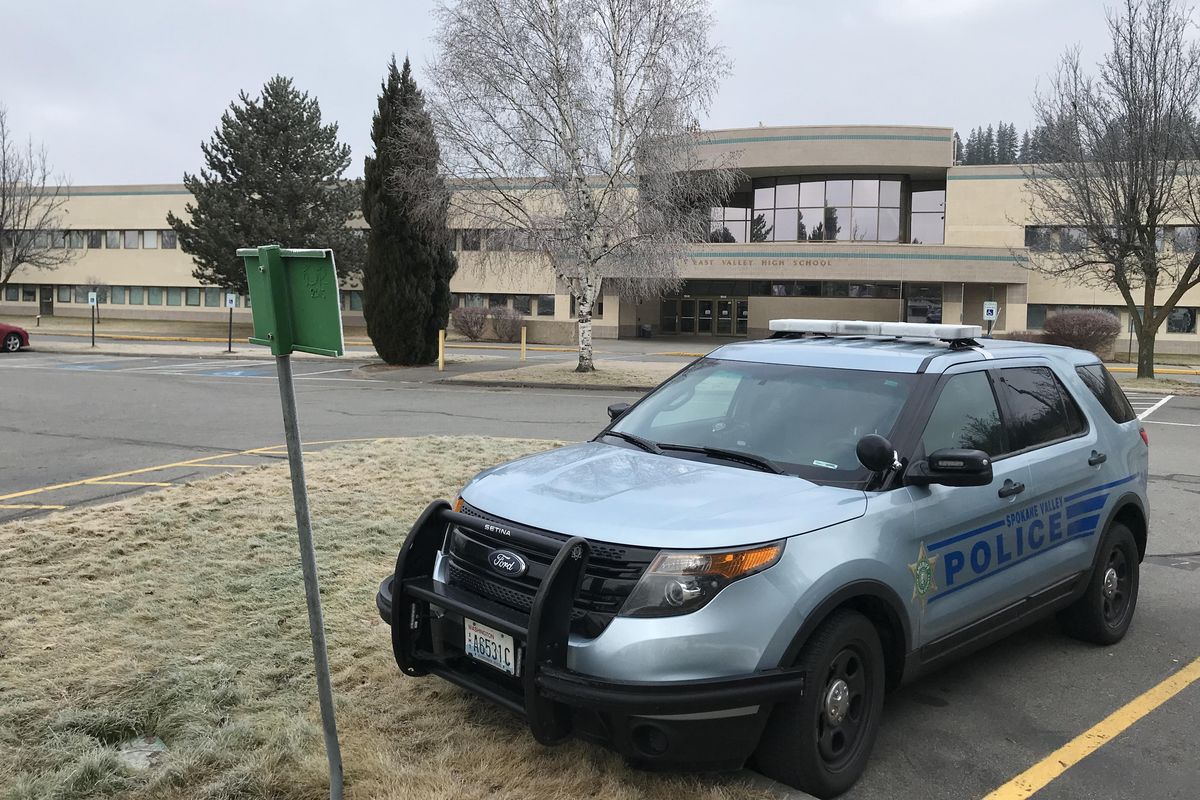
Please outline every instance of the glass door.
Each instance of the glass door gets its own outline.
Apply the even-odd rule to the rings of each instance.
[[[39,314],[42,316],[53,316],[53,296],[54,286],[40,286],[40,303]]]
[[[735,304],[736,311],[735,328],[736,335],[747,335],[748,329],[748,300],[737,300]]]
[[[695,333],[696,327],[696,301],[692,299],[685,299],[680,301],[679,333]]]
[[[697,321],[697,333],[702,334],[713,334],[713,321],[714,301],[710,299],[697,300],[699,313]]]
[[[733,330],[733,301],[722,299],[717,301],[716,333],[719,335],[731,335]]]
[[[662,299],[660,306],[660,329],[662,333],[678,333],[679,302],[677,299]]]

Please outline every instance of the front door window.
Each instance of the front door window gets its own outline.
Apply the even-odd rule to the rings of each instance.
[[[733,328],[733,301],[729,300],[717,300],[717,307],[716,332],[719,335],[731,335]]]
[[[714,301],[710,300],[699,300],[697,303],[699,312],[697,322],[697,332],[701,334],[709,334],[713,333],[713,321]]]

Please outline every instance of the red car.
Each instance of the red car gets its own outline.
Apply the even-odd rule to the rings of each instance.
[[[20,348],[29,346],[29,334],[25,329],[12,325],[0,322],[0,349],[4,352],[17,352]]]

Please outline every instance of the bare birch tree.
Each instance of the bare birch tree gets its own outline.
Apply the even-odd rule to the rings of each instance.
[[[64,181],[53,176],[45,149],[35,148],[31,139],[22,145],[16,141],[8,126],[6,109],[0,105],[0,290],[6,286],[18,268],[24,266],[39,270],[53,270],[69,259],[72,253],[62,243],[66,201],[69,197],[69,188]]]
[[[1138,336],[1138,377],[1153,378],[1155,335],[1186,292],[1200,284],[1200,249],[1195,236],[1166,243],[1164,225],[1200,225],[1200,200],[1197,167],[1200,156],[1195,115],[1200,94],[1200,49],[1190,37],[1191,12],[1175,0],[1125,0],[1120,10],[1108,14],[1111,47],[1093,77],[1081,63],[1079,49],[1070,49],[1063,57],[1047,92],[1038,94],[1033,105],[1038,124],[1047,131],[1042,164],[1024,168],[1033,222],[1056,233],[1031,257],[1031,267],[1066,282],[1120,291]]]
[[[606,285],[626,296],[650,297],[675,286],[689,245],[708,236],[708,207],[721,204],[734,185],[735,172],[700,156],[698,119],[706,112],[729,65],[720,47],[709,42],[712,19],[707,0],[447,0],[437,8],[436,56],[430,67],[432,87],[431,111],[442,146],[443,161],[456,189],[451,201],[460,218],[477,221],[477,227],[506,230],[519,248],[540,251],[574,298],[578,316],[579,371],[592,371],[592,315]]]

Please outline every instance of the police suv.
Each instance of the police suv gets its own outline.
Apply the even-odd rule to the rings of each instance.
[[[641,767],[732,770],[749,761],[767,775],[825,798],[846,791],[863,771],[876,736],[885,690],[1054,612],[1068,634],[1107,646],[1123,638],[1134,612],[1148,529],[1148,440],[1121,389],[1093,354],[1066,348],[978,338],[978,326],[776,319],[772,339],[725,345],[688,366],[635,404],[610,406],[611,424],[592,440],[493,467],[474,477],[454,503],[432,502],[413,526],[376,598],[402,672],[411,676],[436,675],[525,716],[536,740],[551,745],[573,735],[611,747]]]

